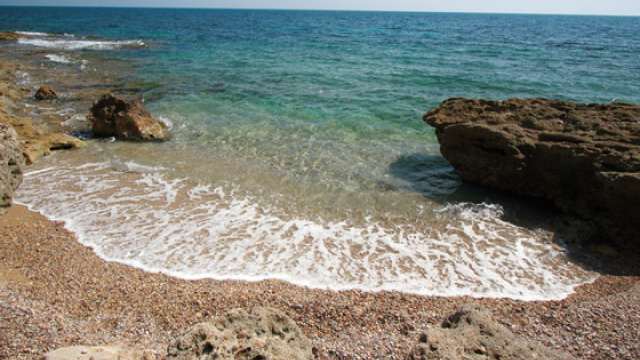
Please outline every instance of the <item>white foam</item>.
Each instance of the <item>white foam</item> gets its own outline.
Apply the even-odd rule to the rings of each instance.
[[[129,46],[143,46],[146,44],[140,40],[109,41],[105,40],[82,40],[63,38],[19,38],[17,43],[53,49],[64,50],[78,50],[82,49],[103,50],[117,49]]]
[[[61,63],[71,63],[71,59],[70,59],[67,57],[62,55],[52,54],[48,54],[44,56],[51,61]]]
[[[49,36],[51,35],[46,33],[40,32],[20,31],[16,31],[17,34],[28,36]]]
[[[55,158],[47,158],[30,169],[16,195],[16,200],[53,219],[66,221],[66,226],[78,234],[80,242],[93,248],[100,257],[151,271],[188,279],[204,278],[249,280],[280,279],[305,286],[338,290],[359,289],[369,291],[392,290],[426,295],[492,297],[503,297],[525,300],[546,300],[561,299],[572,293],[574,287],[595,280],[595,275],[568,262],[561,251],[549,241],[542,241],[535,233],[498,219],[499,207],[491,204],[457,204],[444,207],[434,217],[434,226],[418,228],[414,223],[396,223],[389,227],[374,221],[354,225],[343,222],[327,222],[297,218],[285,220],[273,209],[259,205],[255,199],[236,196],[230,188],[217,187],[169,177],[160,169],[133,163],[117,164],[98,163],[73,166],[57,163]],[[122,165],[128,169],[141,171],[122,171]]]
[[[156,173],[162,171],[167,169],[160,166],[149,166],[140,164],[132,161],[124,162],[124,163],[117,161],[113,161],[111,164],[112,168],[117,171],[136,173],[144,174],[151,173]]]
[[[168,128],[169,131],[172,130],[173,126],[173,123],[168,117],[161,115],[159,117],[158,115],[158,120],[159,120],[166,124]]]
[[[27,85],[31,85],[33,82],[30,74],[26,72],[22,71],[16,71],[17,84],[23,86]]]
[[[62,123],[61,125],[66,126],[75,126],[80,123],[84,123],[84,122],[88,121],[86,115],[80,114],[74,114]]]

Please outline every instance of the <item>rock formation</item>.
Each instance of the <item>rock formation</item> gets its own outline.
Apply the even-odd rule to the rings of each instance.
[[[12,31],[3,31],[5,32],[0,32],[0,40],[7,41],[15,41],[21,37],[23,37],[23,35],[16,33],[18,32]]]
[[[100,137],[115,137],[121,140],[151,141],[154,140],[167,140],[169,136],[166,125],[152,116],[140,101],[132,101],[123,99],[110,94],[106,94],[98,100],[94,102],[90,110],[89,119],[92,123],[95,136]]]
[[[294,321],[279,310],[264,308],[255,308],[250,310],[236,309],[230,311],[224,315],[216,318],[213,322],[195,325],[184,334],[170,344],[168,350],[168,359],[188,360],[195,359],[201,360],[226,359],[266,359],[281,360],[313,359],[311,342],[302,333]]]
[[[456,360],[489,359],[493,360],[558,359],[566,360],[575,359],[572,355],[565,352],[550,349],[533,342],[528,341],[515,335],[503,325],[495,321],[487,310],[471,305],[466,305],[456,312],[447,317],[440,328],[429,329],[421,335],[419,341],[410,352],[406,358],[408,360],[429,360],[441,359]]]
[[[14,122],[13,124],[21,139],[22,152],[24,156],[25,162],[28,165],[35,163],[40,157],[49,155],[52,151],[64,149],[73,149],[78,148],[84,145],[83,141],[71,135],[63,133],[47,133],[38,129],[28,122]]]
[[[42,360],[121,360],[135,360],[144,358],[133,350],[119,347],[105,346],[96,347],[78,346],[72,346],[51,351],[45,354],[42,358]]]
[[[24,161],[21,151],[21,145],[17,134],[11,126],[6,124],[0,124],[0,216],[4,215],[8,210],[12,203],[13,193],[22,181]]]
[[[636,247],[640,241],[640,125],[640,106],[626,103],[596,104],[580,104],[557,100],[535,99],[513,99],[502,101],[456,98],[445,101],[438,107],[425,114],[424,121],[435,127],[442,154],[453,166],[464,180],[475,182],[523,195],[548,199],[561,209],[597,221],[609,238],[626,247]]]
[[[34,96],[36,100],[54,100],[58,98],[58,95],[56,91],[52,88],[50,86],[44,85],[39,88]]]

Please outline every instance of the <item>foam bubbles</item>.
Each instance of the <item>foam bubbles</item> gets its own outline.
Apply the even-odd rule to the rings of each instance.
[[[21,31],[16,31],[16,35],[17,34],[28,36],[50,36],[50,34],[39,32]]]
[[[25,86],[33,84],[33,82],[32,78],[30,74],[24,71],[19,70],[15,73],[18,85]]]
[[[87,116],[83,114],[75,114],[71,116],[60,125],[72,127],[76,126],[76,128],[80,124],[84,123],[88,121]]]
[[[64,63],[66,64],[71,63],[71,59],[69,57],[62,55],[52,54],[48,54],[44,56],[52,62]]]
[[[144,42],[140,40],[124,40],[120,41],[98,40],[92,40],[69,38],[32,38],[19,38],[18,43],[25,45],[29,45],[51,49],[72,51],[85,49],[94,50],[110,50],[133,46],[136,47],[146,46]]]
[[[167,125],[169,131],[172,130],[173,126],[173,121],[166,116],[160,115],[159,117],[158,115],[158,120],[162,121],[165,125]]]
[[[390,290],[429,295],[492,297],[504,297],[526,300],[560,299],[571,293],[574,287],[593,280],[595,276],[568,262],[557,245],[541,240],[535,233],[498,219],[499,207],[489,204],[455,204],[439,209],[426,227],[410,221],[388,225],[372,220],[360,223],[328,222],[300,218],[284,219],[277,211],[250,197],[237,196],[232,188],[196,183],[188,179],[172,178],[163,169],[134,164],[91,163],[78,166],[61,163],[62,159],[48,158],[30,169],[16,195],[17,200],[53,219],[66,221],[67,226],[78,234],[82,243],[92,247],[101,258],[187,279],[202,278],[256,280],[275,278],[310,287],[335,289]]]

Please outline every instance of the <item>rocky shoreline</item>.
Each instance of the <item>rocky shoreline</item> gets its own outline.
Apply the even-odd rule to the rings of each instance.
[[[615,102],[608,104],[581,104],[558,100],[536,99],[510,99],[503,101],[480,99],[452,98],[424,115],[424,121],[435,127],[443,156],[451,163],[464,180],[478,183],[517,194],[547,200],[563,211],[577,214],[595,223],[599,230],[591,236],[637,251],[640,237],[640,209],[637,205],[640,200],[640,105]]]
[[[309,289],[274,280],[255,282],[201,280],[191,281],[146,272],[98,258],[91,249],[79,244],[75,235],[64,229],[63,225],[49,220],[20,206],[13,206],[0,222],[0,358],[17,359],[38,359],[48,351],[75,345],[106,345],[122,347],[133,358],[166,358],[168,345],[194,324],[211,321],[233,309],[264,307],[277,309],[292,319],[312,344],[314,356],[319,359],[388,359],[421,358],[412,349],[426,340],[425,330],[438,330],[451,313],[464,307],[481,307],[487,310],[496,322],[523,339],[584,359],[640,359],[640,289],[638,281],[640,262],[637,254],[629,253],[585,255],[586,264],[603,274],[595,282],[578,288],[576,293],[561,301],[527,302],[504,299],[476,299],[468,297],[430,297],[392,292],[330,291]],[[33,96],[34,89],[22,88],[10,79],[24,65],[4,62],[2,68],[0,107],[4,122],[39,129],[37,136],[59,133],[64,118],[27,116],[11,105]]]

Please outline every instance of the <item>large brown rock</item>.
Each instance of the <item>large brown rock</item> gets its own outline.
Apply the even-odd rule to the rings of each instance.
[[[465,180],[479,183],[518,194],[548,199],[560,208],[597,221],[607,236],[624,246],[635,247],[640,243],[640,146],[640,106],[626,103],[596,104],[580,104],[557,100],[535,99],[512,99],[504,101],[456,98],[445,101],[438,107],[428,112],[423,118],[429,124],[435,127],[442,154]]]
[[[49,86],[45,85],[42,85],[37,91],[34,96],[36,100],[54,100],[58,98],[58,94],[57,93],[54,89]]]
[[[4,215],[8,210],[12,203],[13,194],[21,182],[23,175],[24,159],[21,150],[21,143],[15,130],[10,125],[4,124],[0,124],[0,216]]]
[[[160,140],[167,140],[169,137],[166,124],[154,118],[140,101],[123,99],[110,94],[106,94],[98,100],[93,103],[88,118],[92,123],[94,135],[98,137],[115,137],[121,140],[151,141]]]
[[[282,360],[292,360],[313,359],[312,344],[302,333],[298,326],[287,316],[279,310],[267,308],[254,308],[250,310],[234,309],[210,323],[202,323],[194,326],[170,344],[168,350],[168,358],[180,360],[230,360],[234,359],[247,360],[259,359]]]
[[[462,309],[448,316],[439,328],[430,329],[421,334],[419,342],[415,345],[406,358],[408,360],[434,360],[438,359],[457,360],[508,360],[551,359],[566,360],[575,359],[571,354],[564,352],[547,348],[537,343],[518,337],[503,325],[494,320],[489,312],[483,308],[471,305],[465,305]]]

